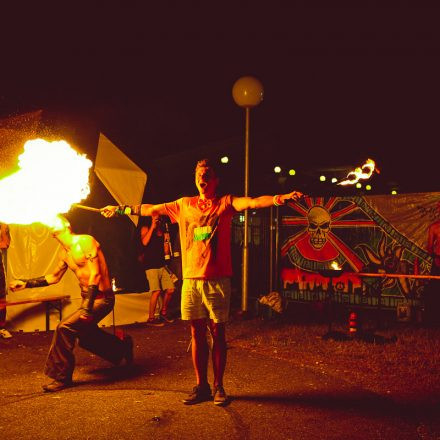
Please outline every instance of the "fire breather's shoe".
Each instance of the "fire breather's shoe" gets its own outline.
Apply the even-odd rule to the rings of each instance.
[[[133,362],[134,355],[133,354],[133,341],[131,336],[127,335],[125,335],[123,339],[123,341],[125,345],[125,352],[124,357],[126,364],[127,365],[131,365]]]
[[[216,386],[214,389],[214,404],[217,406],[223,406],[227,404],[228,400],[228,398],[223,387],[224,386]]]
[[[61,390],[72,386],[72,381],[60,381],[54,380],[48,384],[43,385],[42,387],[45,392],[56,392]]]
[[[159,318],[168,323],[173,323],[175,320],[169,313],[163,314],[161,313]]]
[[[12,338],[12,334],[7,330],[3,328],[0,328],[0,337],[5,339]]]
[[[205,384],[207,385],[198,385],[194,387],[192,391],[187,397],[188,398],[183,399],[183,403],[186,405],[191,405],[199,403],[210,400],[212,399],[212,395],[211,390],[209,384]]]
[[[159,318],[150,318],[146,321],[146,325],[151,326],[159,327],[164,326],[164,322]]]

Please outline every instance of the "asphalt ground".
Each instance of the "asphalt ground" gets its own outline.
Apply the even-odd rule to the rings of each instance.
[[[438,409],[419,403],[401,402],[369,392],[346,382],[343,377],[319,373],[306,366],[299,368],[288,361],[265,355],[240,347],[233,335],[228,338],[228,363],[225,378],[225,388],[231,400],[226,407],[216,407],[211,401],[188,407],[181,402],[195,384],[191,359],[189,351],[189,324],[180,320],[159,328],[152,328],[140,323],[122,328],[134,338],[135,360],[132,366],[113,366],[80,348],[76,347],[76,367],[74,375],[74,386],[56,393],[43,393],[41,384],[48,382],[42,371],[53,332],[15,333],[11,339],[0,339],[0,432],[4,440],[51,439],[150,439],[308,439],[439,439]]]

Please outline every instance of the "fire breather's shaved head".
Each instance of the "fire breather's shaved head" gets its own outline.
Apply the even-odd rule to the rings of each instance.
[[[67,230],[71,232],[72,231],[70,223],[63,215],[57,215],[54,220],[54,221],[50,226],[51,230],[54,235],[61,233]]]

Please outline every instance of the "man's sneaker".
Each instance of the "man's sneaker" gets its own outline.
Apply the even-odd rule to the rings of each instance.
[[[223,387],[224,386],[216,386],[214,389],[214,404],[217,406],[223,406],[227,404],[228,400],[228,398]]]
[[[164,322],[159,318],[150,318],[146,321],[146,325],[151,326],[159,327],[164,326]]]
[[[133,362],[133,341],[131,336],[127,335],[123,336],[123,341],[125,345],[125,352],[124,357],[126,364],[127,365],[131,365]]]
[[[53,380],[51,383],[43,385],[42,387],[45,392],[56,392],[66,388],[72,386],[72,382],[70,380],[68,381],[61,381]]]
[[[0,337],[5,339],[12,338],[12,334],[7,330],[3,328],[1,329],[0,330]]]
[[[159,318],[168,323],[173,323],[175,320],[169,313],[163,314],[161,313]]]
[[[192,392],[189,394],[187,398],[183,399],[183,403],[186,405],[191,405],[199,403],[213,399],[212,398],[212,396],[210,387],[207,383],[206,385],[198,385],[194,387]]]

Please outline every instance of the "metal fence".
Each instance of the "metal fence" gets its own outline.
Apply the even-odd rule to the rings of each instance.
[[[259,211],[251,211],[249,216],[248,233],[249,241],[248,245],[249,261],[248,287],[249,297],[249,301],[262,295],[268,293],[272,285],[271,279],[273,276],[273,255],[271,252],[271,214],[270,210],[261,210]],[[233,219],[232,223],[231,246],[233,270],[232,286],[233,290],[237,295],[241,295],[242,265],[242,252],[244,232],[244,215],[239,213]]]

